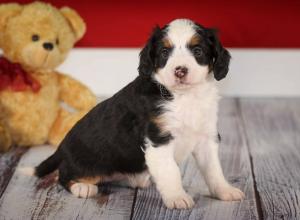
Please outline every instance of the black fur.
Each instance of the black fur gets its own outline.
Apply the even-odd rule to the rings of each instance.
[[[151,36],[147,42],[145,46],[140,53],[140,61],[138,69],[140,75],[149,77],[159,68],[160,68],[164,67],[168,59],[168,57],[171,53],[173,48],[168,48],[164,47],[162,40],[165,36],[166,34],[166,30],[168,26],[163,27],[162,29],[158,26],[156,26],[153,30]],[[163,55],[165,54],[162,52],[167,52],[167,55]]]
[[[211,67],[212,71],[214,74],[214,78],[219,81],[226,77],[227,73],[228,73],[230,61],[231,57],[228,51],[224,48],[219,40],[217,35],[217,31],[214,29],[202,27],[204,26],[197,24],[196,23],[197,27],[196,31],[201,37],[201,41],[199,45],[203,52],[203,55],[196,59],[198,63],[204,65],[208,65]],[[193,49],[192,47],[191,50]]]
[[[44,161],[37,167],[36,167],[35,171],[35,175],[39,177],[42,177],[48,174],[49,173],[53,172],[58,166],[61,162],[62,160],[62,156],[63,156],[59,150],[56,151],[56,152]]]
[[[36,175],[40,177],[45,175],[51,172],[58,167],[59,169],[59,180],[61,184],[67,188],[68,182],[77,178],[104,175],[110,175],[117,172],[126,174],[143,172],[146,168],[143,149],[145,137],[147,137],[157,146],[164,144],[172,139],[171,134],[161,134],[160,129],[150,120],[162,113],[162,109],[158,108],[158,103],[166,102],[172,99],[171,94],[162,98],[160,85],[150,79],[139,76],[131,83],[109,99],[99,104],[93,109],[74,126],[61,143],[57,152],[41,164],[36,169]]]
[[[146,77],[150,77],[155,70],[155,46],[157,41],[162,38],[162,31],[159,26],[156,26],[153,30],[151,37],[148,40],[145,46],[140,53],[140,62],[138,68],[139,74],[142,76]]]
[[[206,29],[207,34],[210,41],[212,45],[213,49],[213,56],[214,60],[213,65],[213,71],[215,79],[219,81],[226,77],[227,74],[229,70],[229,66],[231,57],[228,51],[224,48],[219,40],[215,30],[213,29]]]

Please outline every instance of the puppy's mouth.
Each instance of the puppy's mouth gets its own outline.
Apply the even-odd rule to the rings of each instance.
[[[175,86],[188,86],[193,84],[188,78],[187,76],[183,78],[174,78]]]
[[[177,79],[176,77],[175,81],[176,85],[190,85],[190,83],[185,79]]]
[[[191,83],[185,79],[175,79],[175,82],[173,86],[174,89],[181,89],[179,90],[183,89],[186,89],[191,87],[192,85],[192,83]]]

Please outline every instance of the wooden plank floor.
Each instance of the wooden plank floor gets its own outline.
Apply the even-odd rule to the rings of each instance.
[[[221,101],[219,115],[219,128],[222,138],[220,149],[220,157],[225,176],[231,183],[244,191],[247,198],[241,202],[224,202],[211,198],[201,176],[196,168],[195,161],[191,158],[181,166],[184,187],[193,197],[196,204],[192,210],[169,210],[164,207],[158,193],[153,185],[144,190],[131,189],[115,184],[108,184],[99,186],[101,193],[93,199],[79,199],[66,192],[62,187],[56,184],[56,173],[52,174],[41,180],[32,177],[24,176],[15,171],[17,166],[34,166],[54,151],[50,146],[43,146],[30,149],[13,149],[8,153],[0,155],[0,220],[5,219],[110,219],[203,219],[300,219],[300,135],[300,98],[286,99],[260,99],[256,98],[240,99],[232,99],[226,98]]]
[[[300,126],[300,99],[248,99],[239,101],[239,105],[250,151],[251,158],[253,165],[253,171],[255,176],[256,186],[261,201],[260,208],[265,219],[300,219]]]

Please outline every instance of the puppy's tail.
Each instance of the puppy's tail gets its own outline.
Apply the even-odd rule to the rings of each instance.
[[[57,169],[60,164],[62,160],[61,150],[60,152],[59,148],[55,153],[48,158],[37,166],[34,173],[37,177],[42,177],[52,172]]]
[[[62,156],[60,150],[58,149],[55,153],[41,163],[36,167],[24,167],[17,169],[23,174],[32,176],[34,175],[38,177],[42,177],[52,172],[57,169],[60,164],[62,160]]]

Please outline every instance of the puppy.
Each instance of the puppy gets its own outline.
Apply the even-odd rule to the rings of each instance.
[[[212,195],[222,200],[230,201],[243,199],[244,195],[240,190],[230,185],[224,178],[218,156],[217,110],[219,95],[214,81],[224,79],[228,71],[230,56],[227,50],[223,48],[216,35],[214,30],[206,28],[187,19],[177,19],[162,28],[156,26],[146,45],[140,53],[139,76],[132,82],[109,99],[99,104],[77,123],[64,139],[56,152],[33,170],[35,176],[42,177],[57,169],[59,170],[59,183],[67,190],[76,196],[85,198],[93,196],[98,192],[97,184],[107,181],[116,180],[126,180],[131,187],[147,187],[152,179],[161,195],[164,203],[169,208],[185,209],[194,206],[194,201],[183,189],[180,172],[178,164],[186,159],[190,154],[194,156]]]

